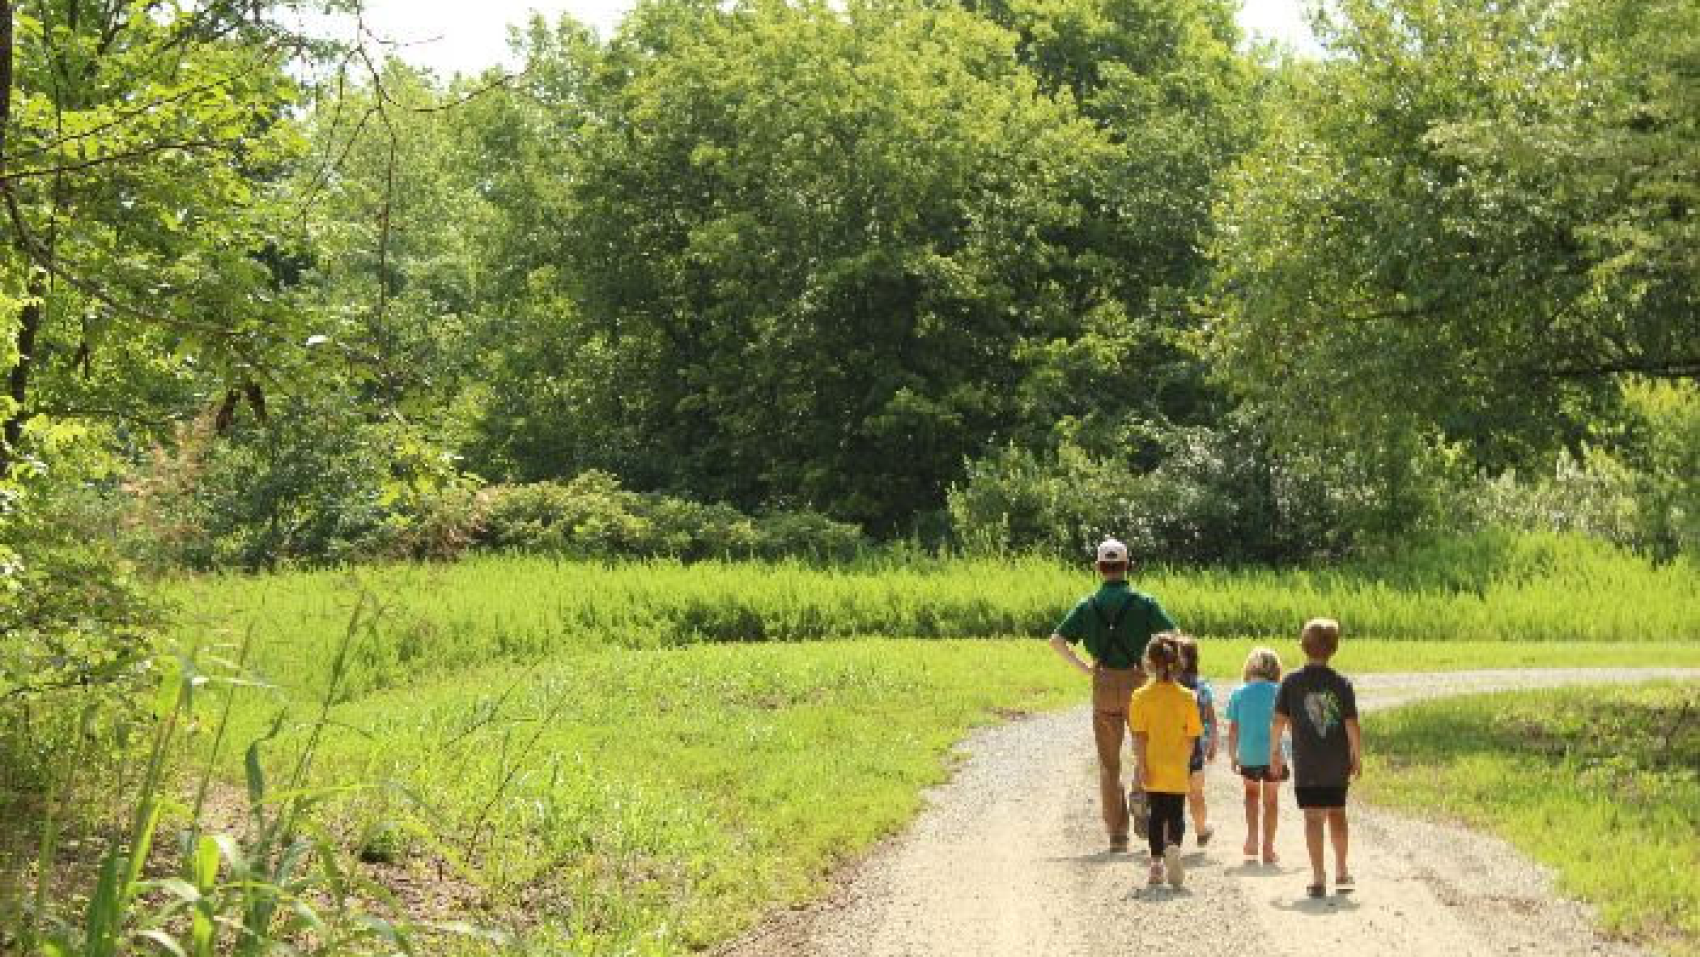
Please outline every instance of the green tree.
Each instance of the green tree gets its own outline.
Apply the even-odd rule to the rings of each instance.
[[[1475,462],[1491,468],[1544,461],[1560,443],[1577,442],[1618,402],[1620,374],[1691,377],[1700,370],[1700,325],[1693,322],[1700,245],[1693,212],[1700,130],[1695,113],[1696,8],[1685,2],[1630,3],[1619,0],[1427,3],[1414,0],[1344,0],[1324,26],[1333,58],[1288,69],[1266,140],[1237,165],[1220,209],[1216,280],[1221,314],[1209,329],[1214,361],[1245,393],[1270,406],[1294,442],[1344,436],[1382,461],[1386,484],[1408,474],[1410,434],[1465,442]]]
[[[278,11],[300,4],[206,3],[163,10],[146,3],[82,0],[0,3],[0,188],[6,256],[0,264],[0,284],[12,305],[0,319],[8,386],[0,407],[0,476],[25,449],[29,424],[70,416],[148,425],[153,398],[187,399],[208,381],[261,404],[264,357],[280,345],[296,343],[298,328],[279,277],[281,172],[302,145],[285,112],[298,90],[286,67],[303,53],[304,41],[275,18]]]

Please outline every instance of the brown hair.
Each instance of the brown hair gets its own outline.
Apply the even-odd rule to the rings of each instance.
[[[1259,678],[1278,683],[1282,676],[1283,670],[1279,655],[1272,649],[1260,646],[1253,649],[1248,655],[1242,673],[1242,680],[1246,682]]]
[[[1162,633],[1153,637],[1146,646],[1145,658],[1154,679],[1158,681],[1173,681],[1178,671],[1180,654],[1176,637],[1171,633]]]
[[[1189,676],[1195,676],[1199,670],[1200,653],[1199,644],[1196,639],[1183,633],[1175,633],[1173,637],[1177,646],[1180,673]]]
[[[1301,633],[1301,647],[1306,654],[1312,658],[1329,659],[1337,652],[1340,638],[1340,626],[1336,620],[1329,618],[1314,618],[1306,622]]]

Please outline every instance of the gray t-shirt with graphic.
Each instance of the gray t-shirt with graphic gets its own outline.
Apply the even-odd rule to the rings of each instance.
[[[1350,751],[1344,721],[1358,717],[1354,690],[1349,680],[1328,666],[1308,664],[1303,668],[1290,673],[1282,680],[1273,710],[1289,719],[1292,730],[1294,781],[1296,787],[1340,787],[1349,783]]]

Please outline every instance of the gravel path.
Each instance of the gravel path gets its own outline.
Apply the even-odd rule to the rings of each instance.
[[[1300,817],[1286,788],[1277,839],[1281,865],[1243,864],[1239,851],[1245,835],[1239,781],[1222,758],[1208,770],[1208,798],[1216,835],[1208,849],[1195,849],[1189,820],[1187,883],[1180,891],[1144,888],[1144,855],[1104,854],[1088,711],[1084,707],[980,729],[961,745],[964,760],[952,780],[928,793],[928,806],[913,827],[840,876],[828,901],[778,915],[720,952],[725,957],[891,957],[1101,955],[1157,946],[1155,953],[1251,953],[1300,957],[1318,952],[1423,955],[1639,955],[1643,951],[1599,937],[1584,906],[1555,895],[1550,874],[1495,838],[1353,804],[1350,811],[1356,894],[1312,901],[1303,896],[1308,877]],[[1576,684],[1700,679],[1698,669],[1565,669],[1369,675],[1354,679],[1362,710],[1372,710],[1443,695]]]

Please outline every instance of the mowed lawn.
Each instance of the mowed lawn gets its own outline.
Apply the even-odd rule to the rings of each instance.
[[[1370,800],[1458,819],[1501,835],[1529,855],[1557,869],[1561,890],[1596,904],[1606,929],[1677,955],[1700,955],[1700,688],[1691,686],[1607,687],[1496,694],[1426,703],[1376,715],[1366,729],[1368,754],[1362,789]]]

